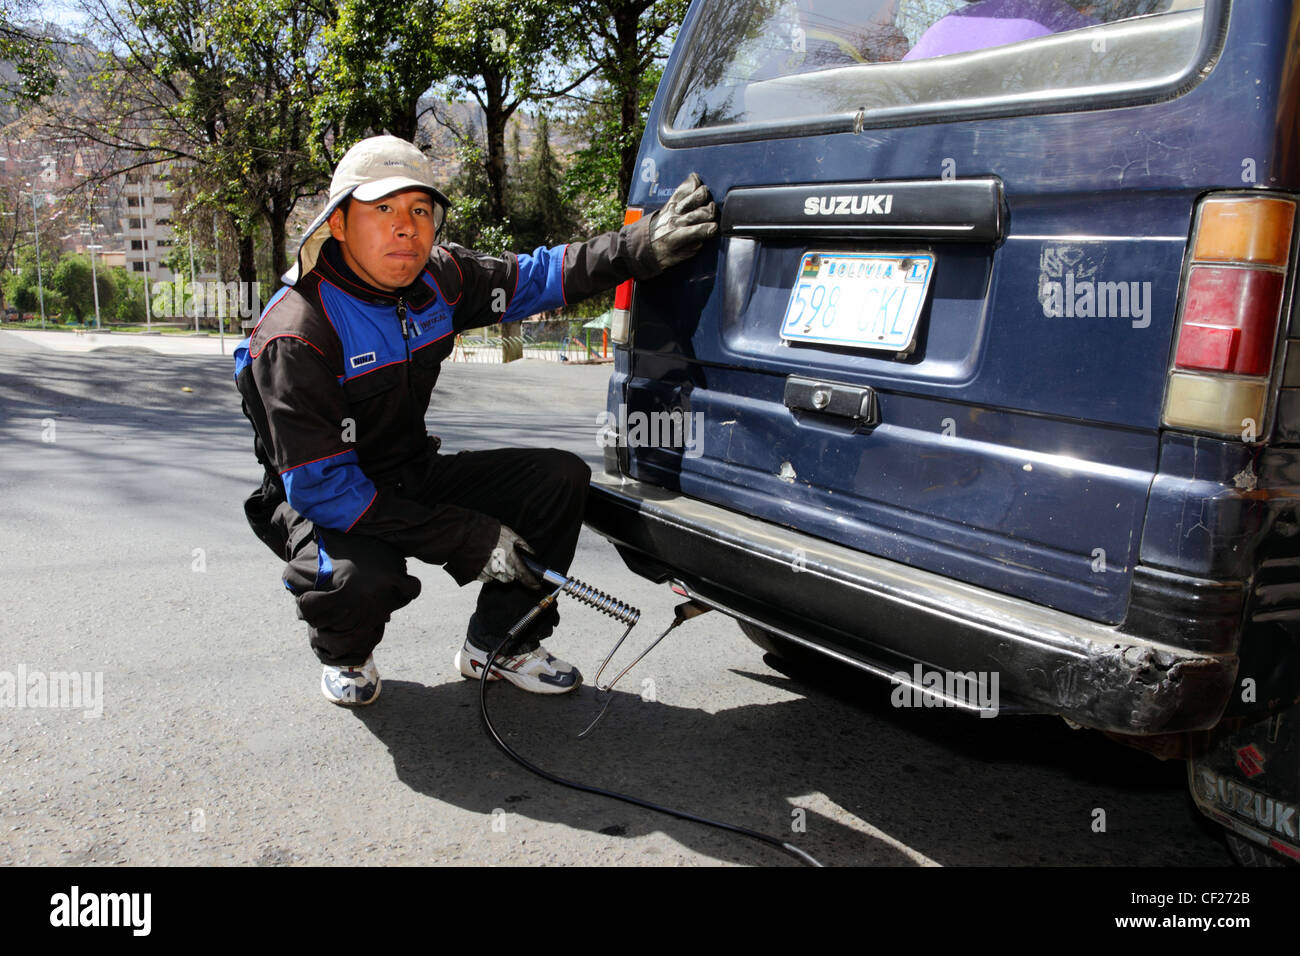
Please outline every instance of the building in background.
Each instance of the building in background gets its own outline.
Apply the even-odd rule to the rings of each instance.
[[[175,276],[163,261],[170,254],[173,246],[172,216],[174,208],[167,174],[155,175],[143,168],[122,175],[120,190],[119,217],[126,267],[135,274],[144,275],[151,282],[170,282]]]

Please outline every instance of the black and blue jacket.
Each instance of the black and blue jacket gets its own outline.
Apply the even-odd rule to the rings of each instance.
[[[649,245],[648,219],[587,241],[495,258],[451,244],[435,247],[425,271],[409,287],[390,294],[367,286],[347,267],[333,238],[327,241],[315,267],[293,286],[281,289],[269,302],[251,336],[237,346],[235,378],[255,433],[255,451],[267,472],[261,491],[245,505],[254,530],[276,551],[285,553],[284,532],[267,529],[273,517],[283,527],[285,506],[319,526],[384,538],[408,556],[443,565],[461,585],[477,577],[499,535],[499,522],[487,515],[448,505],[430,507],[403,494],[403,484],[414,486],[439,442],[426,429],[424,418],[442,361],[452,352],[456,333],[498,322],[514,322],[607,289],[629,278],[648,279],[659,272]]]

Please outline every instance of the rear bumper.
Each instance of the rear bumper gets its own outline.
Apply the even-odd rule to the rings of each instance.
[[[657,487],[605,475],[594,475],[585,522],[613,542],[633,570],[655,580],[676,579],[703,602],[880,675],[912,674],[915,665],[956,674],[997,674],[1000,712],[1057,713],[1089,727],[1129,734],[1156,734],[1208,728],[1216,724],[1230,694],[1238,663],[1234,641],[1220,642],[1220,650],[1192,649],[1063,613],[854,550]]]

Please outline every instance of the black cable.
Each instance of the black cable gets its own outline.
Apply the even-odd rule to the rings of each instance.
[[[807,865],[817,867],[823,866],[808,853],[789,843],[741,826],[712,820],[690,813],[666,807],[632,796],[568,780],[537,767],[510,748],[495,730],[489,717],[486,700],[486,691],[493,665],[505,646],[514,636],[513,629],[490,654],[480,680],[480,703],[482,719],[486,730],[495,743],[508,756],[526,769],[548,781],[583,792],[606,797],[681,819],[717,828],[764,842],[786,852]]]

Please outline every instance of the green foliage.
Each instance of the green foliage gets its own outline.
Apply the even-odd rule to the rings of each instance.
[[[411,4],[372,3],[367,0],[338,0],[333,21],[325,27],[320,38],[326,52],[320,69],[320,92],[312,107],[312,146],[319,160],[335,161],[361,138],[386,132],[414,141],[418,100],[446,71],[440,60],[435,24],[439,5],[424,0]]]
[[[327,163],[313,155],[311,140],[312,103],[319,91],[322,49],[319,42],[326,24],[324,9],[298,0],[217,0],[209,43],[229,60],[224,107],[226,119],[219,147],[207,150],[204,159],[206,191],[199,194],[200,202],[238,182],[245,209],[253,208],[269,228],[272,247],[271,269],[278,275],[288,267],[286,226],[298,200],[309,198],[328,183],[331,171]],[[235,215],[236,223],[246,224],[250,217]]]
[[[57,79],[55,70],[57,61],[52,44],[48,39],[18,25],[17,21],[29,5],[19,0],[0,0],[0,61],[9,66],[0,76],[0,96],[30,106],[54,91]]]
[[[572,206],[583,227],[589,231],[598,232],[616,228],[622,225],[627,195],[619,187],[621,157],[625,147],[623,134],[620,130],[617,107],[607,98],[611,95],[606,87],[606,95],[590,105],[576,117],[572,125],[575,138],[586,145],[575,151],[568,169],[563,188],[563,198]]]
[[[614,301],[614,291],[610,290],[565,307],[562,314],[575,322],[575,326],[572,334],[580,336],[584,334],[580,327],[582,322],[598,316],[611,309]],[[593,332],[593,338],[599,338],[599,332]]]
[[[359,139],[385,132],[415,141],[422,98],[435,87],[444,100],[474,99],[487,113],[499,113],[502,123],[521,104],[552,95],[551,85],[572,75],[564,65],[575,41],[565,8],[539,0],[418,0],[409,4],[383,4],[360,0],[339,0],[334,20],[321,33],[325,53],[320,74],[320,92],[313,107],[313,147],[332,162]]]
[[[571,65],[571,55],[576,51],[578,22],[572,18],[570,6],[539,0],[457,0],[443,5],[434,38],[443,70],[443,85],[455,97],[468,96],[490,111],[499,81],[505,81],[499,91],[514,100],[516,106],[546,98],[583,73]]]
[[[590,149],[618,157],[614,190],[621,201],[629,194],[635,159],[648,108],[660,78],[670,42],[685,15],[690,0],[574,0],[576,11],[588,28],[582,34],[587,40],[585,55],[597,66],[606,90],[592,119],[599,136],[589,139]],[[588,156],[590,176],[609,176],[608,156]]]
[[[455,203],[445,238],[490,252],[553,244],[620,225],[632,163],[669,34],[684,12],[687,0],[418,0],[404,5],[354,0],[127,0],[120,9],[111,1],[95,16],[102,33],[103,68],[96,77],[96,115],[76,117],[88,138],[123,150],[130,165],[176,160],[177,232],[192,231],[200,262],[210,250],[211,221],[219,219],[225,232],[258,237],[238,245],[241,277],[249,281],[281,272],[297,236],[286,236],[298,201],[315,201],[342,152],[362,137],[386,131],[416,141],[422,116],[436,100],[477,103],[482,112],[473,129],[458,129],[460,169],[448,191]],[[577,117],[578,151],[565,159],[556,154],[546,117],[539,119],[535,146],[509,164],[505,140],[508,121],[520,110],[552,110],[557,95],[570,90],[598,70],[597,103]],[[114,309],[143,310],[143,296],[117,294]],[[173,263],[188,275],[188,257],[176,253]],[[0,0],[0,26],[6,21],[10,0]]]
[[[95,289],[92,283],[92,268],[88,257],[71,254],[62,256],[50,279],[50,286],[61,296],[61,308],[71,312],[76,322],[83,324],[93,323],[95,306]],[[101,318],[111,313],[116,287],[113,279],[97,266],[94,272],[98,288]]]
[[[114,268],[109,271],[114,290],[111,317],[114,322],[124,324],[144,324],[147,317],[144,299],[145,291],[145,284],[143,279],[123,268]],[[104,311],[101,303],[101,315],[106,321],[110,312]]]
[[[537,117],[533,153],[526,159],[521,157],[516,163],[516,170],[510,191],[516,235],[520,248],[531,249],[541,245],[549,246],[574,239],[576,225],[571,206],[563,194],[564,171],[551,147],[549,120],[544,112]]]
[[[85,313],[89,310],[93,316],[93,292],[91,268],[88,259],[77,255],[64,255],[58,264],[50,280],[51,287],[61,294],[65,307],[70,310],[78,323],[83,323]]]
[[[489,188],[482,156],[482,148],[472,142],[462,143],[457,152],[460,170],[449,188],[449,197],[453,203],[444,230],[443,241],[455,242],[470,248],[497,254],[508,251],[514,251],[515,239],[509,219],[500,220],[492,216],[488,196]]]
[[[455,0],[442,6],[432,41],[437,46],[441,73],[436,89],[448,101],[472,100],[481,108],[483,119],[482,141],[477,132],[457,130],[460,141],[481,143],[483,171],[487,182],[487,215],[494,224],[502,224],[511,213],[507,193],[508,169],[505,138],[507,123],[519,108],[548,100],[574,87],[591,72],[577,54],[578,26],[570,7],[537,0]]]
[[[4,290],[6,302],[23,312],[36,313],[40,312],[40,291],[37,268],[34,259],[29,262],[22,262],[17,273],[7,273],[4,277]],[[50,307],[47,288],[46,308],[48,313]]]
[[[321,53],[320,36],[329,4],[292,0],[131,0],[116,14],[111,3],[102,5],[93,16],[103,41],[94,110],[64,115],[67,130],[120,150],[122,168],[156,166],[179,159],[172,185],[184,201],[177,225],[202,226],[207,237],[213,213],[245,235],[264,223],[271,237],[273,268],[285,266],[286,227],[297,201],[314,195],[328,179],[328,168],[311,157],[309,120]],[[253,268],[250,254],[240,265],[245,273]]]
[[[160,259],[162,266],[175,275],[183,277],[187,280],[190,274],[189,265],[189,243],[179,244],[180,239],[178,238],[168,254]]]

